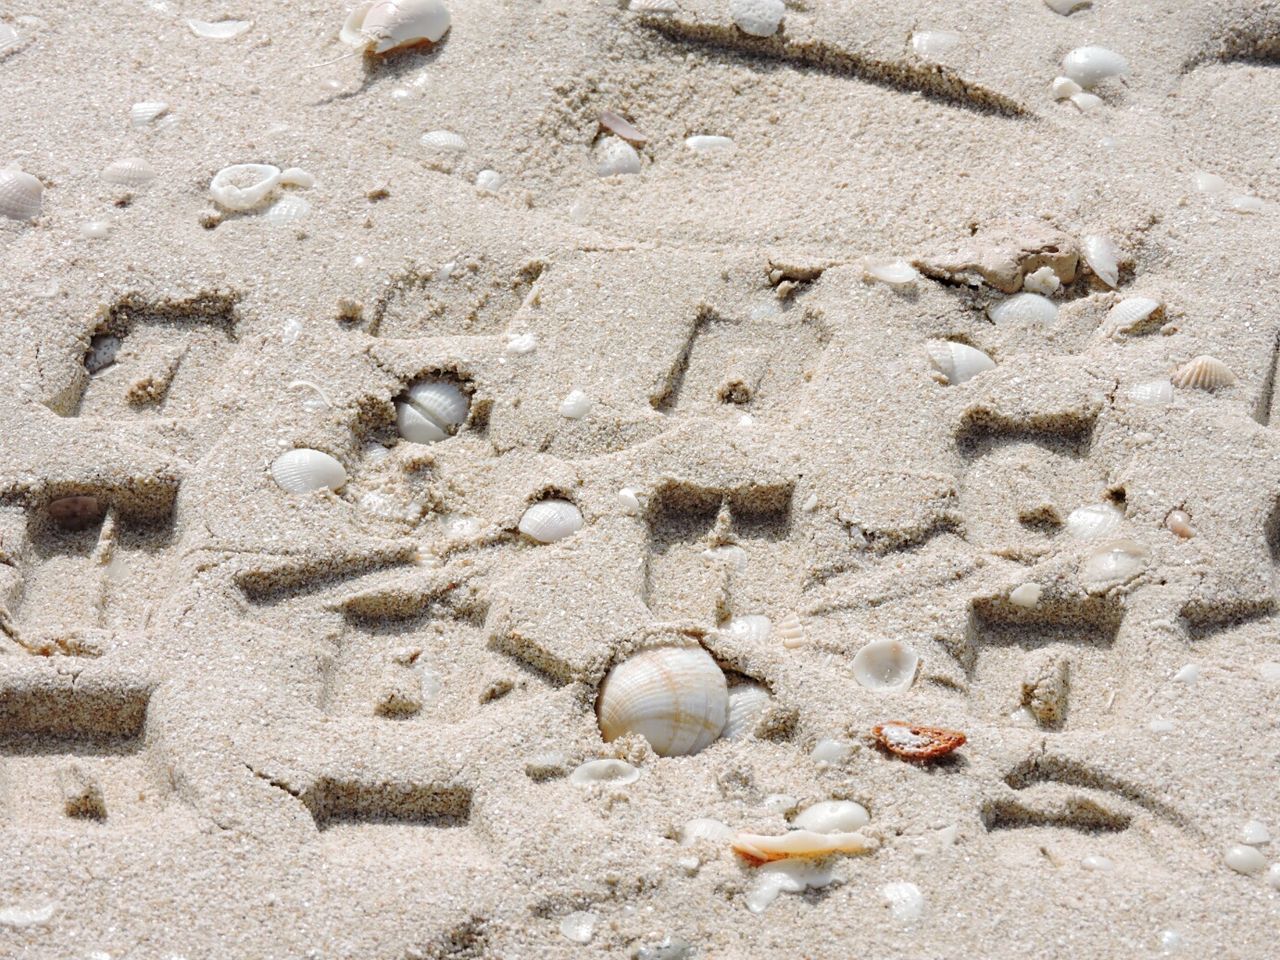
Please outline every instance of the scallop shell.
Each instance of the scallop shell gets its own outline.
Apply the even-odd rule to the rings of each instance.
[[[582,391],[574,389],[566,396],[559,406],[559,414],[565,418],[577,420],[584,417],[590,412],[595,402]]]
[[[1039,294],[1025,292],[1015,294],[989,306],[987,312],[992,321],[1001,325],[1039,327],[1047,326],[1056,321],[1058,310],[1057,306],[1047,298]]]
[[[416,383],[405,393],[405,400],[396,402],[397,424],[400,435],[411,442],[424,443],[434,443],[445,439],[466,420],[470,407],[470,400],[456,384],[441,380],[430,380]]]
[[[1068,533],[1074,537],[1085,540],[1096,539],[1110,534],[1118,530],[1124,518],[1124,511],[1112,502],[1103,502],[1079,507],[1071,512],[1066,519],[1065,526]]]
[[[449,31],[452,17],[442,0],[371,0],[356,7],[347,17],[340,32],[342,42],[377,55],[408,47],[437,42]]]
[[[569,782],[578,786],[588,786],[598,783],[608,783],[618,785],[627,785],[639,779],[641,771],[631,764],[619,759],[599,759],[582,763],[568,777]]]
[[[617,137],[608,137],[603,140],[598,150],[599,158],[596,170],[597,175],[603,177],[618,175],[633,175],[641,172],[641,161],[638,153],[629,143]]]
[[[711,818],[696,818],[687,822],[679,829],[678,836],[680,845],[686,847],[701,842],[710,842],[718,845],[731,842],[736,832],[722,822]]]
[[[945,54],[957,46],[961,41],[961,35],[952,31],[938,30],[914,31],[911,36],[911,42],[914,52],[919,56],[926,59],[935,59]]]
[[[736,834],[731,844],[734,851],[754,861],[762,862],[799,857],[824,857],[834,853],[848,853],[857,854],[871,852],[876,848],[875,842],[858,832],[832,833],[819,833],[801,829],[774,836],[744,833]]]
[[[1062,61],[1063,74],[1087,90],[1106,79],[1127,74],[1129,69],[1126,59],[1119,54],[1106,48],[1095,46],[1086,46],[1071,50]]]
[[[932,366],[943,379],[944,383],[955,385],[965,383],[980,374],[996,367],[994,360],[982,351],[968,345],[954,341],[935,341],[928,344],[926,348]]]
[[[599,723],[604,739],[609,742],[629,733],[637,733],[646,738],[654,751],[663,757],[694,754],[715,740],[724,728],[728,713],[728,690],[724,674],[711,656],[700,647],[665,646],[645,650],[614,666],[602,685],[597,704]]]
[[[713,135],[694,135],[685,139],[685,146],[697,153],[716,153],[728,151],[733,147],[733,140],[729,137]]]
[[[861,804],[846,800],[829,800],[813,804],[794,817],[791,823],[793,828],[824,834],[852,832],[869,823],[869,814]]]
[[[145,127],[167,112],[169,108],[168,103],[161,101],[135,103],[130,110],[130,118],[132,126],[136,128]]]
[[[1159,316],[1162,306],[1160,301],[1147,297],[1137,296],[1123,299],[1110,309],[1106,317],[1106,325],[1111,331],[1121,333],[1136,333],[1149,326],[1149,319]]]
[[[1107,285],[1113,288],[1118,284],[1118,250],[1109,238],[1098,235],[1089,235],[1084,238],[1081,244],[1081,251],[1087,264],[1096,276]]]
[[[599,120],[600,126],[625,141],[637,146],[644,145],[648,141],[649,137],[620,115],[612,111],[605,110],[600,115]]]
[[[914,282],[920,279],[920,273],[911,265],[902,259],[884,262],[870,263],[864,267],[864,276],[868,279],[892,285],[901,285]]]
[[[630,0],[629,10],[643,15],[666,14],[673,14],[678,12],[679,8],[676,0]]]
[[[721,736],[727,740],[737,740],[749,738],[754,732],[760,720],[768,710],[772,701],[770,693],[764,686],[754,683],[743,683],[729,689],[727,714]]]
[[[736,26],[744,33],[756,37],[769,37],[775,34],[782,22],[786,11],[782,0],[729,0],[729,13]]]
[[[339,490],[346,482],[347,476],[345,468],[337,459],[320,451],[307,448],[297,448],[281,455],[271,465],[271,476],[281,488],[290,493],[303,493],[323,489]]]
[[[1202,355],[1194,358],[1178,368],[1170,378],[1173,386],[1186,389],[1194,388],[1209,391],[1234,385],[1237,380],[1225,363],[1211,356]]]
[[[1086,556],[1080,564],[1080,576],[1088,589],[1095,590],[1108,586],[1127,582],[1143,572],[1148,564],[1150,552],[1145,545],[1129,540],[1116,540],[1103,545]]]
[[[0,215],[16,220],[31,220],[40,214],[42,205],[43,185],[38,179],[22,171],[3,169],[0,173]]]
[[[239,211],[250,210],[262,204],[279,185],[281,168],[266,164],[237,164],[218,170],[210,184],[210,193],[213,200],[226,209]]]
[[[1141,403],[1156,404],[1166,404],[1172,401],[1174,396],[1174,388],[1172,382],[1168,380],[1156,380],[1134,384],[1129,391],[1129,396],[1134,400]]]
[[[793,613],[783,618],[777,626],[777,634],[784,648],[790,649],[802,646],[807,642],[807,636],[803,622],[799,616]]]
[[[192,19],[188,19],[187,23],[192,32],[197,36],[206,39],[215,39],[220,40],[231,39],[241,35],[249,30],[252,26],[252,21],[230,20],[211,22]]]
[[[568,537],[582,528],[584,519],[578,508],[571,502],[561,499],[547,499],[533,504],[527,508],[522,516],[518,526],[519,532],[541,543],[553,543]]]
[[[898,640],[886,639],[868,643],[860,649],[853,659],[852,668],[855,680],[864,688],[878,692],[897,692],[909,688],[914,680],[919,664],[919,657],[911,646]]]
[[[467,150],[467,142],[461,135],[447,130],[434,130],[423,134],[420,139],[422,145],[441,151],[460,153]]]

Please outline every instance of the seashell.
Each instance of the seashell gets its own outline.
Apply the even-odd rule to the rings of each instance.
[[[1280,890],[1280,863],[1274,863],[1268,870],[1266,874],[1266,879],[1269,886],[1274,890]]]
[[[858,854],[871,852],[876,849],[875,841],[858,832],[819,833],[799,828],[780,835],[764,835],[740,832],[735,835],[731,845],[734,851],[751,860],[763,862],[792,858],[811,858],[824,857],[834,853]]]
[[[496,171],[490,169],[480,170],[476,177],[475,184],[480,191],[490,193],[496,193],[504,183],[504,178]]]
[[[1228,848],[1224,856],[1224,861],[1229,868],[1244,875],[1254,875],[1262,873],[1267,867],[1266,857],[1254,847],[1242,844],[1235,844]]]
[[[434,130],[423,134],[419,140],[422,145],[441,151],[459,153],[466,151],[467,147],[466,140],[459,134],[446,130]]]
[[[877,281],[892,285],[901,285],[914,282],[920,279],[920,273],[911,265],[902,259],[869,264],[864,267],[864,275],[866,279]]]
[[[509,334],[505,348],[507,352],[517,355],[526,355],[533,352],[537,346],[537,336],[531,332],[521,334]]]
[[[932,341],[926,347],[931,364],[945,384],[959,385],[986,371],[996,368],[994,360],[982,351],[965,344],[954,341]]]
[[[633,175],[641,172],[641,163],[639,155],[629,143],[617,137],[607,137],[601,143],[599,150],[599,159],[596,170],[598,176],[604,177],[616,175]]]
[[[273,226],[282,226],[290,224],[306,217],[311,212],[311,204],[302,196],[286,196],[278,199],[259,215],[263,221]]]
[[[956,47],[961,41],[961,35],[952,31],[938,30],[914,31],[911,36],[911,42],[914,52],[919,56],[926,59],[936,59]]]
[[[425,44],[433,44],[439,41],[451,27],[451,15],[442,0],[370,0],[357,6],[347,17],[340,31],[340,41],[368,53],[378,55]]]
[[[630,0],[629,10],[643,15],[666,14],[672,14],[680,11],[676,0]]]
[[[572,942],[586,945],[592,938],[599,918],[596,914],[585,911],[575,911],[563,917],[559,925],[560,934]]]
[[[553,498],[537,502],[527,508],[522,516],[518,526],[519,532],[541,543],[548,544],[564,539],[583,527],[583,518],[580,511],[572,502],[562,499]]]
[[[148,162],[141,158],[134,157],[115,161],[108,165],[101,173],[101,178],[109,183],[132,187],[141,187],[151,182],[156,176],[156,171]]]
[[[79,233],[83,239],[104,239],[110,235],[110,223],[106,221],[87,221],[81,225]]]
[[[213,200],[226,209],[239,211],[250,210],[262,204],[280,183],[281,168],[266,164],[237,164],[223,168],[216,173],[210,184],[210,193]]]
[[[272,477],[281,488],[290,493],[304,493],[322,489],[339,490],[346,482],[347,476],[345,468],[337,459],[320,451],[307,448],[297,448],[284,453],[271,464]]]
[[[1238,195],[1231,198],[1228,204],[1230,209],[1238,213],[1247,214],[1255,214],[1262,213],[1266,207],[1263,200],[1255,196],[1247,195]]]
[[[1025,292],[1015,294],[989,306],[987,312],[991,320],[998,324],[1016,326],[1046,326],[1053,323],[1057,319],[1058,308],[1052,301],[1038,294]]]
[[[1183,539],[1189,539],[1195,536],[1195,531],[1190,522],[1191,518],[1187,512],[1176,508],[1166,516],[1165,522],[1166,528],[1176,536]]]
[[[1087,90],[1106,79],[1127,74],[1129,69],[1126,59],[1121,55],[1103,47],[1093,46],[1086,46],[1071,50],[1065,56],[1062,62],[1063,74]]]
[[[1060,76],[1055,78],[1051,85],[1051,92],[1055,100],[1066,100],[1082,92],[1080,85],[1073,80],[1067,77]]]
[[[736,640],[754,643],[764,643],[772,633],[772,624],[768,617],[761,615],[755,614],[732,618],[724,628],[725,632]]]
[[[895,692],[907,689],[913,683],[919,663],[919,657],[912,647],[898,640],[888,639],[871,642],[863,646],[853,658],[852,668],[855,679],[864,688],[878,692]]]
[[[1137,542],[1129,540],[1114,540],[1088,554],[1080,564],[1080,577],[1090,591],[1128,582],[1146,569],[1150,555],[1148,548]]]
[[[1112,332],[1125,333],[1133,333],[1138,332],[1148,325],[1147,320],[1158,316],[1163,307],[1160,301],[1147,297],[1126,297],[1110,309],[1106,317],[1106,325]]]
[[[733,139],[724,136],[710,135],[694,135],[685,139],[685,147],[699,153],[714,153],[725,152],[733,148]]]
[[[1024,608],[1032,608],[1038,603],[1042,595],[1043,589],[1039,584],[1028,582],[1020,585],[1010,592],[1009,597],[1010,602],[1016,606]]]
[[[962,732],[950,729],[893,721],[872,728],[872,734],[881,748],[893,754],[910,760],[929,761],[951,753],[966,742],[966,735]]]
[[[701,647],[664,646],[645,650],[614,666],[602,685],[597,703],[599,723],[604,739],[609,742],[629,733],[641,734],[661,757],[694,754],[715,740],[723,730],[728,712],[728,690],[725,676],[713,658]]]
[[[1129,389],[1129,396],[1137,402],[1153,404],[1165,404],[1171,402],[1174,396],[1174,388],[1172,382],[1168,380],[1155,380],[1136,384]]]
[[[1202,171],[1193,174],[1193,182],[1196,189],[1201,192],[1212,194],[1224,192],[1228,187],[1227,181],[1222,176]]]
[[[793,613],[783,618],[777,626],[777,634],[784,648],[792,649],[803,645],[807,642],[807,636],[802,620],[798,615]]]
[[[637,516],[641,513],[641,505],[637,495],[638,491],[634,488],[628,487],[624,487],[618,491],[617,498],[623,509],[628,515]]]
[[[412,385],[405,395],[405,399],[396,403],[397,428],[403,438],[416,443],[434,443],[446,439],[465,421],[470,409],[470,400],[456,384],[440,380],[429,380]]]
[[[1118,252],[1113,242],[1104,236],[1090,235],[1084,238],[1081,244],[1081,251],[1087,264],[1096,276],[1108,286],[1115,288],[1118,282]]]
[[[1268,843],[1270,839],[1270,834],[1266,825],[1257,819],[1248,821],[1243,825],[1241,835],[1241,842],[1248,845],[1259,845]]]
[[[776,33],[785,15],[785,7],[782,0],[729,0],[729,14],[739,30],[751,36],[760,37],[770,37]]]
[[[37,178],[21,171],[3,168],[0,172],[0,215],[15,220],[32,220],[40,214],[42,205],[43,185]]]
[[[575,389],[566,396],[559,406],[559,414],[565,418],[577,420],[585,417],[594,405],[594,401],[582,391]]]
[[[1236,379],[1228,367],[1221,361],[1211,356],[1203,355],[1194,358],[1178,368],[1169,379],[1174,387],[1186,389],[1194,388],[1210,391],[1235,385]]]
[[[889,904],[891,914],[896,921],[909,922],[917,920],[923,915],[925,903],[923,895],[918,886],[909,882],[894,882],[886,884],[880,888],[881,897]]]
[[[162,101],[137,102],[130,108],[130,118],[132,126],[136,128],[146,127],[169,110],[169,104]]]
[[[739,740],[748,738],[753,734],[759,721],[768,710],[772,701],[769,691],[762,685],[754,683],[744,683],[730,688],[728,694],[728,703],[726,719],[720,736],[727,740]]]
[[[46,923],[51,919],[57,908],[56,903],[48,903],[42,907],[26,908],[16,906],[0,908],[0,927],[17,928],[42,925]]]
[[[710,818],[696,818],[685,823],[678,832],[678,838],[681,846],[687,847],[703,841],[719,844],[731,842],[736,832],[720,821]]]
[[[578,786],[588,786],[598,783],[608,783],[618,785],[626,785],[634,782],[640,778],[640,770],[631,764],[619,759],[600,759],[582,763],[568,777],[569,782]]]
[[[1110,501],[1078,507],[1067,516],[1065,523],[1067,532],[1077,538],[1086,540],[1099,538],[1117,531],[1124,518],[1123,510]]]
[[[100,334],[93,337],[84,359],[86,370],[92,375],[104,369],[114,363],[118,352],[123,344],[121,338],[108,334]]]
[[[50,517],[60,528],[71,531],[83,530],[97,523],[105,513],[105,505],[94,495],[76,495],[59,498],[48,503],[47,511]]]
[[[611,111],[606,110],[601,113],[599,119],[600,126],[625,141],[637,146],[645,144],[649,137],[620,115]]]
[[[744,897],[744,902],[750,912],[757,914],[763,913],[781,892],[802,893],[809,889],[818,889],[829,885],[836,879],[835,866],[831,863],[816,863],[801,859],[790,859],[766,863],[758,867],[755,874],[755,881]]]
[[[1093,93],[1085,92],[1078,92],[1073,94],[1068,98],[1072,104],[1078,108],[1082,113],[1089,113],[1103,105],[1102,99]]]
[[[830,800],[815,803],[793,818],[791,823],[794,828],[825,834],[851,832],[857,830],[869,822],[869,814],[861,804],[846,800]]]
[[[215,39],[220,40],[231,39],[246,33],[252,26],[252,21],[230,20],[211,22],[192,19],[188,19],[187,23],[192,32],[197,36],[206,39]]]
[[[843,762],[853,753],[853,744],[846,740],[830,738],[823,738],[817,742],[811,752],[812,759],[818,764],[831,764]]]
[[[1045,0],[1045,4],[1052,10],[1060,15],[1067,16],[1077,10],[1091,6],[1092,0]]]
[[[283,186],[296,186],[306,190],[315,187],[316,179],[310,172],[298,167],[290,167],[282,170],[278,183]]]
[[[20,36],[15,29],[6,23],[0,22],[0,58],[2,58],[9,52],[19,44]]]

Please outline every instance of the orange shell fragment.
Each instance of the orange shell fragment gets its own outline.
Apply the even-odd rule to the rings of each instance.
[[[891,721],[873,728],[872,733],[881,749],[910,760],[929,761],[949,754],[967,742],[964,732],[945,728]]]

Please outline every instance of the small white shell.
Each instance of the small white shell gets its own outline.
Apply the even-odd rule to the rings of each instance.
[[[1191,524],[1191,517],[1185,510],[1176,509],[1169,512],[1165,520],[1165,527],[1176,536],[1182,539],[1189,539],[1195,536],[1195,531]]]
[[[811,757],[816,763],[825,764],[841,763],[853,754],[853,744],[847,740],[832,738],[823,738],[816,742],[811,752]]]
[[[892,285],[901,285],[914,282],[920,279],[920,273],[911,265],[902,259],[890,261],[869,263],[864,268],[864,276],[868,279],[877,281]]]
[[[297,167],[289,167],[282,171],[279,178],[279,185],[297,186],[303,189],[310,189],[314,187],[316,182],[314,175],[304,169]]]
[[[399,48],[438,42],[451,27],[451,15],[442,0],[371,0],[356,7],[348,16],[340,32],[342,42],[375,54],[384,54]]]
[[[298,448],[284,453],[273,462],[271,468],[272,477],[281,488],[290,493],[303,493],[323,489],[338,490],[345,484],[347,477],[346,470],[337,459],[321,451],[305,448]]]
[[[878,692],[896,692],[909,688],[914,680],[919,664],[919,657],[912,647],[898,640],[886,639],[868,643],[860,649],[853,659],[852,668],[855,680],[864,688]]]
[[[965,383],[983,372],[994,369],[997,365],[987,354],[968,345],[953,341],[935,341],[929,343],[926,348],[932,366],[942,378],[943,383],[955,385]]]
[[[1125,298],[1111,308],[1106,317],[1106,325],[1111,331],[1121,333],[1134,333],[1147,326],[1147,320],[1163,308],[1161,302],[1149,297],[1136,296]]]
[[[398,401],[396,405],[398,430],[403,438],[415,443],[434,443],[445,439],[466,420],[470,406],[470,401],[466,394],[454,384],[446,381],[432,380],[417,383],[409,388],[403,401]]]
[[[1227,182],[1221,175],[1200,171],[1193,175],[1193,182],[1197,190],[1204,193],[1215,194],[1223,192],[1229,187]]]
[[[737,640],[760,644],[767,641],[772,632],[772,624],[768,617],[757,614],[753,614],[734,618],[727,623],[724,629],[730,636]]]
[[[735,831],[722,822],[712,818],[695,818],[685,823],[679,830],[679,841],[681,846],[688,847],[700,842],[708,842],[718,845],[729,843],[733,838]]]
[[[617,498],[625,513],[632,516],[638,516],[641,512],[641,505],[637,495],[637,490],[630,487],[624,487],[618,491]]]
[[[989,306],[987,312],[991,320],[997,324],[1014,326],[1041,327],[1047,326],[1056,321],[1058,310],[1057,306],[1047,298],[1039,294],[1023,292],[1015,294]]]
[[[1083,91],[1080,85],[1073,80],[1067,77],[1060,76],[1055,78],[1051,85],[1051,92],[1055,100],[1066,100]]]
[[[1085,92],[1078,92],[1073,94],[1069,98],[1070,102],[1075,106],[1083,113],[1087,113],[1097,109],[1103,104],[1102,99],[1093,93]]]
[[[1113,288],[1118,284],[1118,250],[1109,238],[1098,235],[1090,235],[1083,238],[1081,250],[1086,262],[1095,275],[1107,285]]]
[[[295,222],[305,217],[310,213],[311,205],[303,196],[285,196],[278,199],[259,215],[263,221],[273,226],[284,226]]]
[[[881,895],[890,908],[891,914],[895,920],[908,923],[919,919],[924,914],[925,902],[922,892],[916,884],[909,882],[894,882],[883,885],[880,890]]]
[[[733,140],[729,137],[714,135],[694,135],[685,139],[685,146],[697,153],[714,153],[725,152],[733,148]]]
[[[1128,63],[1124,57],[1106,48],[1095,46],[1087,46],[1074,49],[1065,56],[1062,63],[1063,74],[1087,90],[1106,79],[1127,74],[1129,69]]]
[[[618,175],[633,175],[641,172],[641,161],[638,153],[629,143],[617,137],[606,137],[601,143],[598,149],[598,161],[596,172],[598,176],[603,177]]]
[[[1066,16],[1078,9],[1091,6],[1092,0],[1045,0],[1045,4],[1052,10],[1061,15]]]
[[[565,418],[577,420],[586,416],[594,405],[594,401],[583,391],[575,389],[570,392],[562,401],[559,406],[559,414]]]
[[[135,103],[130,110],[130,119],[133,127],[140,128],[147,126],[169,110],[168,103],[161,101]]]
[[[491,169],[480,170],[476,177],[475,184],[480,191],[490,193],[495,193],[500,189],[504,182],[503,176],[496,171]]]
[[[559,928],[561,935],[572,942],[586,945],[592,938],[599,918],[596,914],[584,911],[575,911],[564,916],[560,921]]]
[[[666,14],[672,14],[680,11],[676,0],[630,0],[629,10],[643,15]]]
[[[1255,819],[1246,822],[1242,827],[1241,838],[1242,843],[1250,845],[1259,845],[1268,843],[1270,839],[1270,833],[1265,823]]]
[[[1156,404],[1166,404],[1172,402],[1174,395],[1174,388],[1172,382],[1168,380],[1155,380],[1134,384],[1129,391],[1129,396],[1134,400],[1141,403]]]
[[[518,525],[519,532],[532,539],[545,544],[556,542],[569,536],[581,529],[583,525],[583,516],[574,504],[566,500],[552,498],[535,503],[526,509]]]
[[[7,169],[1,169],[0,174],[0,215],[16,220],[29,220],[38,216],[41,210],[43,190],[43,185],[38,179],[22,171]]]
[[[133,157],[114,161],[101,171],[101,178],[108,183],[138,188],[144,186],[156,178],[156,171],[147,161],[141,158]]]
[[[842,800],[829,800],[816,803],[807,808],[795,817],[791,823],[792,827],[811,831],[817,833],[839,833],[855,831],[869,822],[869,814],[862,805],[852,801]]]
[[[956,47],[961,41],[961,35],[952,31],[940,30],[914,31],[911,36],[912,48],[917,55],[926,59],[936,59]]]
[[[599,759],[582,763],[568,776],[569,782],[578,786],[587,786],[597,783],[609,783],[617,785],[624,785],[632,783],[639,779],[640,771],[631,764],[619,759]]]
[[[1051,266],[1046,265],[1026,275],[1023,280],[1023,290],[1045,296],[1050,296],[1058,291],[1062,286],[1061,281]]]
[[[17,45],[21,38],[17,31],[12,27],[6,23],[0,22],[0,58]]]
[[[1072,511],[1065,520],[1066,531],[1072,536],[1084,540],[1096,539],[1110,534],[1118,530],[1124,518],[1124,511],[1112,502],[1101,502],[1080,507]]]
[[[1202,355],[1194,358],[1178,368],[1170,378],[1171,383],[1176,387],[1186,389],[1194,388],[1209,391],[1234,385],[1237,380],[1225,363],[1211,356]]]
[[[202,38],[222,40],[235,38],[248,31],[252,26],[252,21],[230,20],[211,22],[192,19],[187,19],[188,26],[195,35]]]
[[[420,139],[422,145],[441,151],[460,153],[467,150],[467,142],[461,135],[447,130],[434,130],[423,134]]]
[[[600,126],[622,139],[637,146],[642,145],[648,141],[649,137],[623,117],[613,111],[605,110],[600,115],[599,120]]]
[[[507,352],[517,355],[526,355],[533,352],[537,346],[537,336],[532,333],[524,333],[520,334],[508,334],[505,348]]]
[[[110,233],[110,224],[106,221],[87,221],[80,226],[80,236],[85,239],[105,239]]]
[[[807,642],[807,636],[803,622],[797,614],[792,613],[782,619],[777,626],[776,632],[784,648],[790,649],[802,646]]]
[[[752,735],[760,719],[769,708],[772,701],[768,690],[761,685],[753,683],[745,683],[729,688],[727,713],[721,736],[728,740],[736,740],[748,738]]]
[[[1247,875],[1254,875],[1262,873],[1267,866],[1266,857],[1254,847],[1241,844],[1236,844],[1229,847],[1224,856],[1224,860],[1227,866],[1236,872]]]
[[[729,13],[736,26],[744,33],[757,37],[769,37],[776,33],[785,15],[785,7],[782,0],[729,0]]]
[[[723,730],[728,712],[728,690],[724,674],[711,656],[702,647],[679,647],[667,646],[645,650],[614,666],[602,684],[597,706],[600,727],[605,741],[611,741],[631,732],[642,735],[660,756],[693,755],[715,740]]]
[[[1009,597],[1010,602],[1019,607],[1026,608],[1032,608],[1038,603],[1042,595],[1043,589],[1038,583],[1027,582],[1020,585],[1010,592]]]
[[[1127,582],[1142,573],[1147,567],[1150,555],[1148,548],[1132,540],[1116,540],[1103,545],[1086,556],[1080,565],[1080,576],[1088,589],[1095,590],[1108,586]]]
[[[1238,195],[1233,197],[1229,200],[1229,204],[1230,209],[1238,213],[1247,214],[1255,214],[1263,212],[1265,208],[1265,203],[1261,198],[1250,195]]]
[[[213,200],[226,209],[238,211],[250,210],[262,204],[279,184],[281,169],[273,165],[263,164],[237,164],[223,168],[216,173],[210,184],[210,193]]]

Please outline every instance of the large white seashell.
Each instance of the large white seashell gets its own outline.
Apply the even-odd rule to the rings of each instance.
[[[729,0],[729,13],[736,26],[743,32],[754,37],[769,37],[776,33],[785,15],[785,7],[782,0]]]
[[[438,380],[416,383],[406,392],[405,400],[396,402],[397,426],[401,436],[412,442],[423,443],[434,443],[445,439],[466,420],[470,406],[469,398],[455,384]]]
[[[519,532],[541,543],[551,543],[564,539],[583,527],[583,518],[578,508],[572,503],[566,500],[552,498],[535,503],[526,509],[519,523]]]
[[[1166,404],[1172,402],[1174,395],[1174,388],[1172,382],[1168,380],[1155,380],[1135,384],[1130,388],[1129,394],[1132,399],[1140,403],[1159,404]]]
[[[1118,284],[1118,252],[1114,244],[1109,238],[1098,235],[1089,235],[1084,238],[1081,245],[1081,250],[1086,262],[1095,275],[1107,285],[1113,288]]]
[[[212,199],[226,209],[240,211],[252,209],[262,204],[278,186],[281,174],[280,168],[266,164],[237,164],[220,169],[211,180],[210,191]]]
[[[1091,6],[1092,0],[1045,0],[1045,4],[1052,10],[1061,15],[1066,16],[1078,9]]]
[[[29,220],[38,216],[41,210],[43,190],[43,185],[38,179],[24,172],[10,169],[0,169],[0,215],[16,220]]]
[[[769,708],[771,701],[769,691],[761,685],[753,683],[745,683],[729,688],[727,716],[721,734],[724,739],[731,740],[745,739],[751,736],[761,718]]]
[[[629,175],[638,174],[641,170],[641,163],[639,155],[632,145],[617,137],[607,137],[602,141],[598,151],[599,158],[596,170],[598,176]]]
[[[147,161],[141,158],[133,157],[114,161],[101,171],[101,178],[108,183],[138,188],[149,183],[156,177],[156,171]]]
[[[696,818],[685,823],[680,829],[678,833],[681,846],[691,846],[700,842],[708,842],[719,845],[728,843],[732,841],[735,831],[722,822],[711,818]]]
[[[609,783],[617,785],[624,785],[632,783],[639,779],[640,771],[631,764],[619,759],[600,759],[586,762],[577,767],[569,776],[569,782],[578,786],[588,786],[598,783]]]
[[[938,30],[914,31],[911,36],[912,48],[917,55],[926,59],[935,59],[945,54],[957,46],[961,41],[961,35],[952,31]]]
[[[235,38],[248,31],[252,26],[252,21],[230,20],[211,22],[192,19],[187,19],[188,26],[195,35],[202,38],[222,40]]]
[[[1194,388],[1209,391],[1234,385],[1237,380],[1225,363],[1211,356],[1202,355],[1194,358],[1178,368],[1170,378],[1173,386],[1186,389]]]
[[[170,106],[165,102],[157,101],[135,103],[130,110],[130,118],[132,126],[136,128],[145,127],[167,112]]]
[[[401,48],[439,41],[450,28],[451,16],[442,0],[374,0],[361,4],[349,14],[340,32],[340,38],[343,42],[375,54],[383,54]]]
[[[984,372],[995,368],[996,364],[987,354],[968,345],[954,341],[935,341],[929,343],[926,348],[932,366],[943,379],[944,383],[955,385],[961,384]]]
[[[842,800],[830,800],[816,803],[804,810],[792,820],[792,827],[819,833],[838,833],[855,831],[869,822],[869,814],[862,805],[852,801]]]
[[[434,130],[423,134],[420,141],[423,145],[440,151],[460,153],[467,149],[466,140],[459,134],[446,130]]]
[[[1064,58],[1062,64],[1064,75],[1078,83],[1086,91],[1107,78],[1126,75],[1129,69],[1128,63],[1124,57],[1106,48],[1095,46],[1086,46],[1071,50]]]
[[[1058,312],[1057,306],[1047,298],[1038,294],[1025,292],[1015,294],[988,307],[988,314],[991,320],[998,324],[1017,326],[1048,326],[1056,320]]]
[[[886,639],[868,643],[860,649],[853,659],[852,668],[855,680],[864,688],[878,692],[894,692],[908,689],[914,680],[919,664],[919,657],[911,646],[898,640]]]
[[[1138,296],[1125,298],[1111,308],[1106,317],[1106,325],[1111,331],[1121,333],[1130,333],[1139,331],[1147,325],[1147,321],[1161,309],[1162,305],[1160,301],[1147,297]]]
[[[614,666],[602,685],[597,705],[600,728],[606,742],[632,732],[642,735],[660,756],[693,755],[715,740],[723,730],[728,712],[728,689],[724,674],[711,656],[703,648],[666,646],[645,650]]]
[[[273,462],[271,468],[272,477],[281,488],[290,493],[302,493],[323,489],[338,490],[345,484],[347,477],[346,470],[337,459],[320,451],[307,448],[298,448],[284,453]]]
[[[738,640],[756,643],[764,643],[772,633],[772,624],[768,617],[762,615],[754,614],[734,618],[727,623],[724,629],[726,633]]]
[[[1066,531],[1074,537],[1085,540],[1096,539],[1110,534],[1118,530],[1124,518],[1124,511],[1112,502],[1102,502],[1077,508],[1068,515],[1065,522]]]
[[[694,135],[685,139],[685,146],[697,153],[715,153],[726,152],[733,148],[733,140],[729,137],[713,135]]]
[[[891,261],[871,263],[864,267],[864,276],[868,279],[892,285],[901,285],[914,282],[920,279],[920,274],[912,265],[900,259]]]
[[[1132,540],[1117,540],[1109,542],[1086,556],[1080,565],[1080,575],[1086,586],[1091,589],[1127,582],[1140,574],[1146,569],[1150,555],[1148,548]]]

